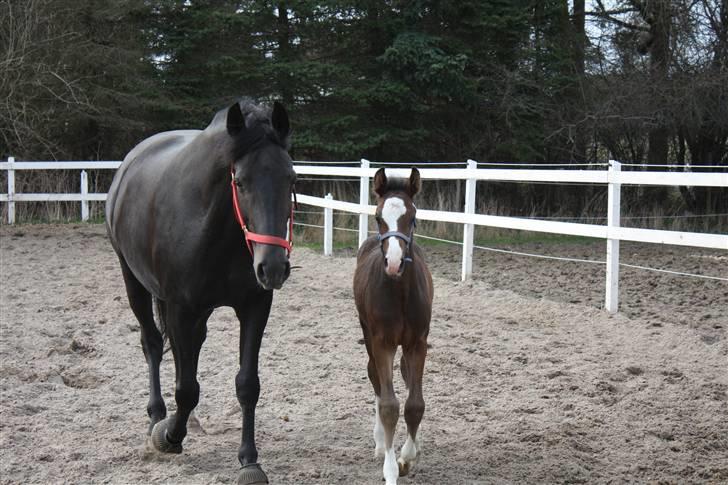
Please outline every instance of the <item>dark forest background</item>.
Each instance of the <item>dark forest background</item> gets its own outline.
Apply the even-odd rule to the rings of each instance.
[[[289,110],[294,128],[292,156],[297,160],[450,161],[565,163],[604,162],[610,158],[638,164],[679,166],[670,170],[704,170],[690,165],[728,166],[728,0],[461,0],[240,1],[220,0],[0,0],[0,156],[25,160],[121,160],[130,148],[151,133],[178,128],[204,128],[216,111],[244,94],[264,101],[281,100]],[[596,204],[604,188],[495,184],[479,194],[494,197],[514,212],[580,214]],[[632,207],[659,207],[670,213],[714,214],[728,212],[726,189],[675,188],[638,188],[625,195]]]

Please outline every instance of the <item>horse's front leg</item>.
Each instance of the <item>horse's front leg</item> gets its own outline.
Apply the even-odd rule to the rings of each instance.
[[[379,384],[380,393],[376,402],[376,418],[383,429],[384,460],[383,473],[387,485],[396,485],[399,472],[393,444],[394,436],[399,415],[399,402],[396,397],[393,385],[393,360],[397,347],[386,342],[382,337],[372,339],[371,346],[371,351],[374,358],[374,365]],[[375,440],[377,440],[377,431],[375,427]]]
[[[243,467],[238,478],[238,485],[268,484],[267,476],[257,462],[258,454],[255,442],[255,411],[260,392],[260,383],[258,375],[258,362],[260,346],[271,308],[273,291],[265,291],[255,297],[247,299],[246,304],[235,308],[236,315],[240,321],[241,328],[240,335],[240,368],[236,378],[236,392],[242,411],[242,437],[238,455],[238,459]]]
[[[207,328],[206,323],[211,312],[207,311],[202,314],[191,309],[177,305],[167,303],[166,311],[167,323],[166,327],[174,357],[176,375],[175,400],[178,408],[175,413],[155,425],[151,434],[152,445],[160,451],[170,453],[182,453],[182,442],[187,433],[187,420],[199,401],[200,388],[197,379],[197,370],[200,350],[205,339]]]

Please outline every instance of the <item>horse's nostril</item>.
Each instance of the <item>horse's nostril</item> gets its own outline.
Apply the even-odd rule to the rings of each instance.
[[[384,264],[386,268],[388,265],[388,259],[386,256],[384,259]]]
[[[265,271],[265,263],[260,263],[257,268],[256,273],[257,277],[260,282],[265,281],[266,274]]]

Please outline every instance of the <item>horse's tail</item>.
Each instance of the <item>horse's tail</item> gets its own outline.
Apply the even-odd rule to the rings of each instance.
[[[162,338],[163,354],[168,352],[171,348],[167,346],[168,341],[168,337],[166,331],[166,326],[165,313],[162,307],[163,303],[159,298],[153,296],[153,311],[155,324]]]

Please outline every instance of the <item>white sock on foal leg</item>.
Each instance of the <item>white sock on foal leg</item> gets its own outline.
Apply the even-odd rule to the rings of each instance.
[[[417,446],[415,442],[409,434],[408,435],[406,441],[402,448],[399,461],[403,463],[412,463],[415,459],[417,455]]]
[[[387,450],[385,454],[385,458],[383,468],[383,474],[387,485],[396,485],[399,474],[399,467],[397,463],[395,452],[393,447]]]
[[[379,415],[379,398],[375,396],[375,420],[373,432],[373,438],[375,442],[375,453],[374,451],[375,458],[383,457],[385,455],[384,428]]]

